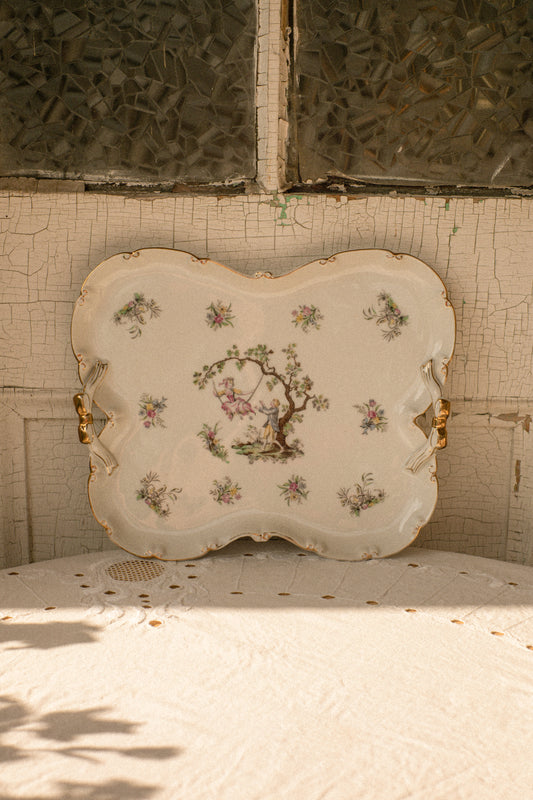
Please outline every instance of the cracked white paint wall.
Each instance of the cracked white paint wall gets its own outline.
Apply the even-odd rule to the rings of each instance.
[[[246,274],[267,269],[277,276],[315,258],[350,249],[381,248],[413,254],[433,267],[446,284],[457,315],[457,345],[446,390],[456,414],[449,427],[451,447],[440,455],[440,495],[435,515],[417,541],[423,545],[533,563],[533,452],[526,418],[533,415],[533,266],[533,198],[479,199],[468,198],[362,197],[269,194],[226,197],[143,196],[131,197],[86,193],[73,183],[70,191],[43,192],[44,182],[21,181],[0,192],[0,320],[3,388],[0,393],[2,465],[2,535],[0,539],[0,564],[9,565],[109,546],[91,515],[86,498],[87,452],[78,442],[71,396],[78,388],[76,365],[70,346],[70,322],[73,305],[85,276],[101,261],[114,253],[152,246],[177,248],[219,261]]]

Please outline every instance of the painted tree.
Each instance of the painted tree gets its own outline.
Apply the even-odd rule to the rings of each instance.
[[[194,373],[193,380],[199,389],[204,389],[218,375],[222,375],[232,364],[240,371],[247,363],[256,366],[260,374],[260,379],[265,379],[266,387],[269,392],[273,392],[277,386],[283,399],[279,414],[279,429],[271,449],[284,457],[294,456],[294,447],[286,440],[296,423],[302,422],[304,413],[309,405],[317,411],[326,410],[329,406],[329,400],[322,395],[313,391],[313,382],[309,375],[303,373],[303,369],[297,355],[295,344],[290,344],[281,350],[285,357],[285,363],[280,367],[273,363],[274,351],[263,344],[259,344],[242,352],[236,345],[226,351],[226,356],[208,365],[204,365],[202,370]]]

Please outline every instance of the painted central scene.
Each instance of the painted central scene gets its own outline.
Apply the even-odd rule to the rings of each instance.
[[[203,439],[205,447],[216,457],[228,462],[228,446],[237,454],[246,457],[251,464],[257,461],[286,461],[304,455],[304,443],[296,436],[296,426],[303,421],[305,414],[310,411],[320,412],[330,407],[328,398],[315,390],[313,378],[308,374],[298,355],[296,344],[290,343],[276,352],[264,343],[241,350],[236,344],[194,373],[193,380],[198,389],[210,392],[213,397],[213,420],[207,421],[198,435]]]

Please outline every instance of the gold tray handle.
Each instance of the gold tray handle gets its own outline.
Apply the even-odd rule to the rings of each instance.
[[[431,431],[424,445],[417,450],[406,462],[406,468],[415,473],[434,455],[435,451],[447,447],[447,431],[446,426],[450,411],[450,402],[440,397],[441,389],[440,383],[434,378],[431,360],[422,367],[422,376],[425,384],[431,396],[434,412]]]
[[[441,398],[438,401],[438,410],[432,421],[432,428],[436,429],[438,438],[437,441],[436,449],[444,449],[447,445],[447,431],[446,427],[448,418],[450,413],[450,402]]]
[[[84,444],[90,444],[93,439],[87,429],[88,425],[93,425],[93,418],[92,413],[88,412],[85,406],[85,395],[82,393],[77,393],[73,398],[75,407],[79,417],[78,434],[80,442]]]
[[[79,418],[78,433],[80,442],[89,446],[91,455],[99,457],[103,461],[109,475],[118,466],[118,462],[105,446],[101,443],[94,428],[92,411],[93,399],[96,390],[103,380],[108,368],[108,363],[96,361],[83,386],[82,392],[75,394],[73,400]]]

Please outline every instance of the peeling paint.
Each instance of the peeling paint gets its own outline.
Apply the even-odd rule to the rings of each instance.
[[[295,222],[294,215],[289,221],[285,222],[288,218],[287,210],[291,201],[299,201],[303,199],[303,195],[289,194],[280,196],[276,193],[268,204],[272,207],[280,210],[279,216],[276,217],[276,223],[283,226],[288,225],[293,225]]]
[[[529,433],[531,424],[532,418],[529,414],[521,415],[517,413],[505,413],[499,414],[496,418],[502,421],[509,422],[517,424],[521,423],[523,430]]]
[[[521,461],[516,459],[515,464],[515,483],[513,488],[513,492],[516,498],[518,496],[520,484],[521,476]]]

